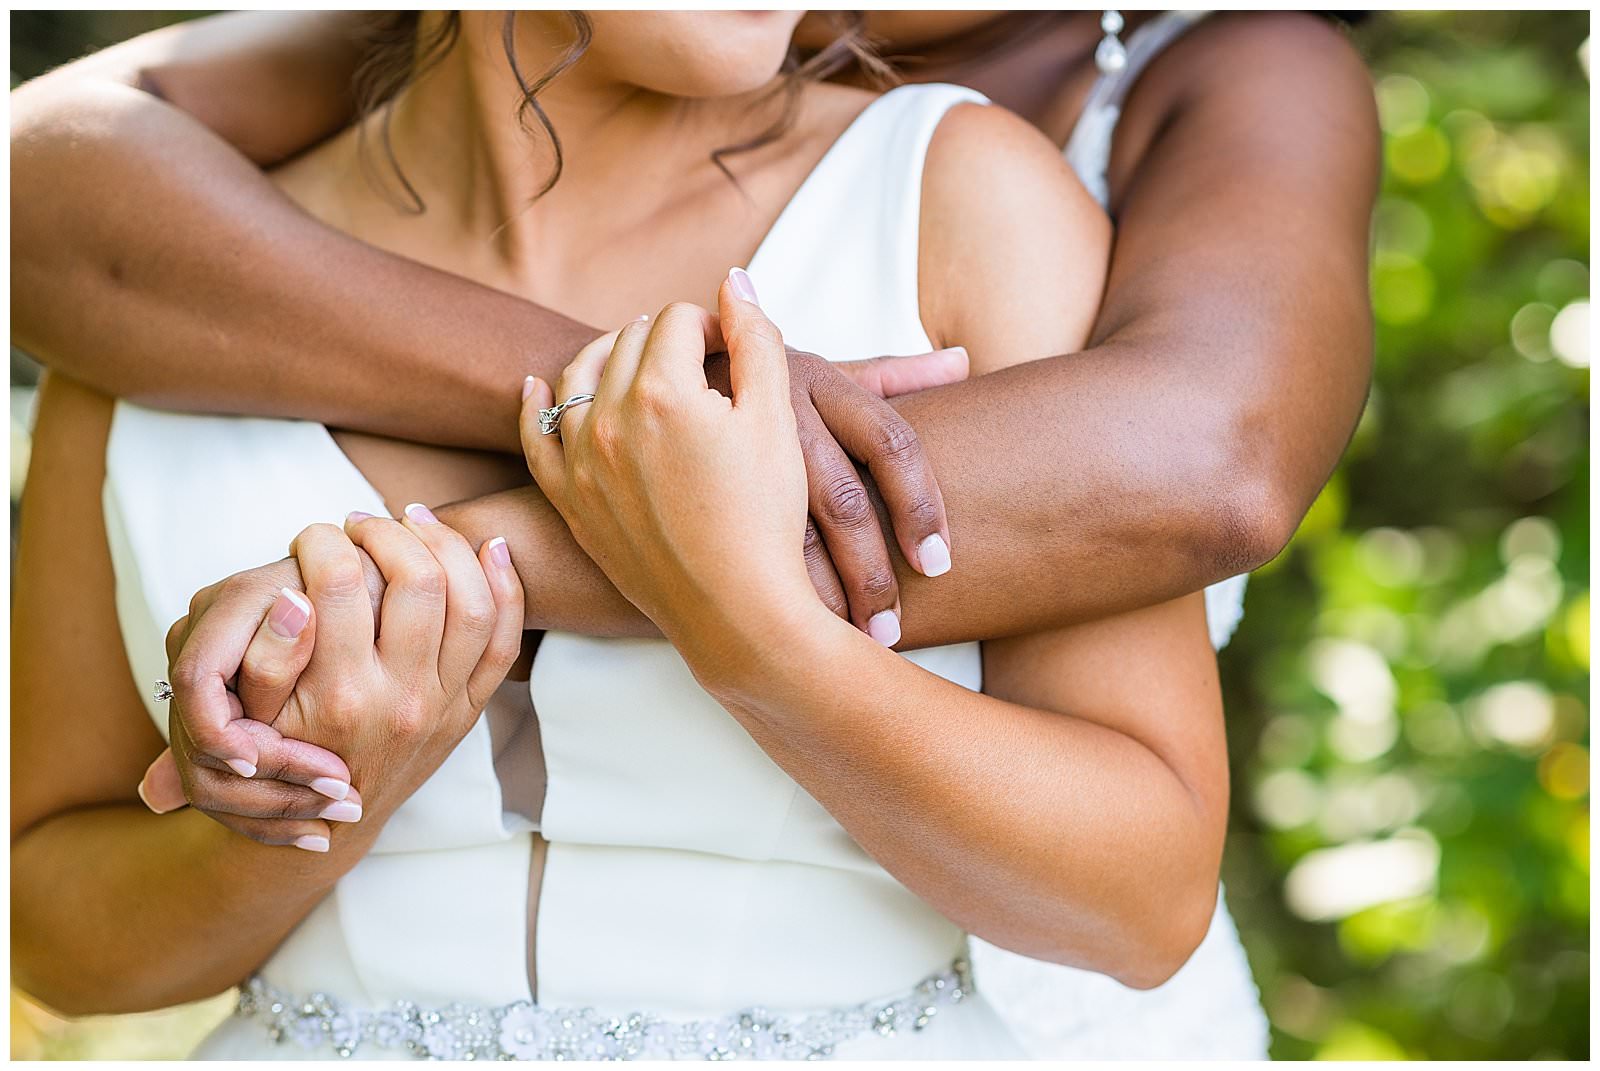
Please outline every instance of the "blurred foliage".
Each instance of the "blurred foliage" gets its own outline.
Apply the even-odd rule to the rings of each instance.
[[[1223,658],[1236,803],[1224,879],[1284,1058],[1587,1058],[1589,1051],[1589,453],[1589,82],[1579,47],[1589,33],[1586,13],[1387,13],[1355,34],[1372,69],[1386,143],[1383,190],[1374,221],[1373,291],[1378,350],[1371,400],[1345,460],[1287,551],[1252,580],[1243,627]]]
[[[1589,465],[1589,152],[1588,17],[1582,12],[1385,13],[1363,23],[1354,35],[1372,69],[1386,143],[1383,194],[1375,216],[1373,282],[1378,351],[1371,401],[1344,461],[1286,552],[1252,579],[1245,622],[1222,659],[1235,783],[1234,821],[1225,866],[1226,887],[1272,1022],[1277,1058],[1587,1058],[1589,1053]],[[66,1024],[12,998],[15,1057],[180,1056],[226,1007],[226,999],[170,1012]],[[158,12],[13,12],[12,84],[87,50],[182,16]]]

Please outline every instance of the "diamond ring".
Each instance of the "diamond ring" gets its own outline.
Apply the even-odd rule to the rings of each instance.
[[[543,435],[555,434],[558,430],[561,418],[565,411],[572,407],[594,401],[595,396],[591,394],[578,394],[570,397],[556,406],[539,410],[540,430]]]
[[[154,700],[158,702],[164,702],[170,700],[173,695],[173,690],[171,685],[166,679],[159,679],[154,682],[153,695]]]

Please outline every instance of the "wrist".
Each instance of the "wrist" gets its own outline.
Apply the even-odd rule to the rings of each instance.
[[[831,613],[809,589],[802,597],[755,604],[747,603],[699,616],[693,635],[669,636],[704,689],[735,713],[759,709],[773,696],[786,691],[785,681],[792,677],[810,675],[852,635],[860,635],[854,627]]]

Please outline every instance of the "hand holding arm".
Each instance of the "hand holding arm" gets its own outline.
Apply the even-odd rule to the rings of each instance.
[[[537,382],[524,412],[523,436],[532,472],[590,554],[678,648],[703,687],[883,865],[947,916],[981,936],[1032,955],[1111,973],[1132,986],[1157,985],[1180,966],[1207,930],[1214,901],[1226,802],[1226,766],[1214,669],[1198,597],[1055,636],[1029,637],[985,652],[996,695],[977,695],[883,649],[826,612],[808,586],[799,545],[805,514],[804,466],[793,442],[781,339],[757,307],[725,285],[720,300],[732,367],[733,399],[708,389],[698,367],[702,333],[695,309],[670,305],[652,324],[629,324],[610,349],[588,347],[564,375],[559,393],[594,393],[596,401],[563,416],[559,436],[540,434],[534,413],[553,393]]]

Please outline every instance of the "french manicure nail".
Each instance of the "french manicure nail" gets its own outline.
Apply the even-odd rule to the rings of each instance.
[[[256,766],[242,759],[235,758],[226,760],[226,764],[237,773],[240,777],[250,778],[255,776],[257,770]]]
[[[899,619],[893,611],[881,611],[869,619],[867,630],[869,636],[886,647],[892,647],[901,639],[901,629]]]
[[[268,616],[268,623],[273,632],[286,639],[295,639],[301,634],[309,619],[311,608],[309,601],[301,594],[288,588],[283,587]]]
[[[535,377],[531,375],[526,377],[522,386],[522,397],[525,401],[533,392],[535,381]]]
[[[917,550],[920,570],[929,578],[938,577],[948,572],[951,567],[951,559],[948,547],[941,535],[934,533],[926,537],[918,546]]]
[[[434,524],[438,523],[437,519],[427,507],[420,503],[413,503],[405,506],[404,513],[416,523],[421,524]]]
[[[326,853],[329,849],[329,838],[317,835],[303,835],[293,842],[295,847],[311,852]]]
[[[370,518],[374,515],[363,511],[351,511],[347,515],[345,524],[350,525],[355,524]]]
[[[759,301],[752,281],[746,271],[741,268],[737,267],[730,269],[728,276],[731,288],[736,296],[743,300],[759,306]]]
[[[362,808],[360,804],[349,800],[343,800],[331,803],[323,809],[320,816],[324,819],[331,821],[346,822],[358,822],[362,816]]]
[[[136,789],[138,795],[141,800],[150,811],[156,814],[163,814],[175,808],[159,808],[152,803],[147,795],[144,781],[142,779]]]
[[[511,565],[511,558],[505,537],[496,537],[489,542],[489,556],[492,562],[503,567]]]
[[[333,800],[344,800],[350,791],[350,785],[335,778],[327,777],[319,777],[312,780],[309,785],[312,790]]]

